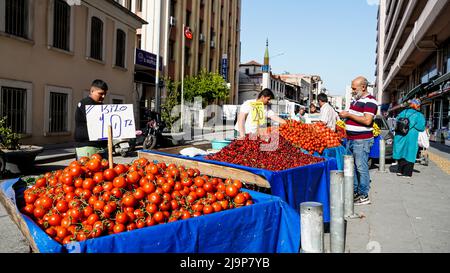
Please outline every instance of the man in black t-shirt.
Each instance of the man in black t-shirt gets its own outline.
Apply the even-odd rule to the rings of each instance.
[[[100,80],[95,80],[92,84],[90,90],[89,96],[83,99],[78,103],[75,114],[75,127],[74,138],[76,142],[76,150],[77,160],[85,156],[89,157],[94,154],[98,153],[105,157],[107,152],[107,141],[90,141],[89,139],[86,116],[86,105],[98,105],[102,104],[108,90],[108,86],[104,81]]]

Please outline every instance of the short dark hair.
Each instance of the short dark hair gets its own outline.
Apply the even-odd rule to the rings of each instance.
[[[322,102],[326,103],[328,102],[328,98],[326,94],[322,93],[318,95],[318,100]]]
[[[275,98],[274,93],[269,89],[267,88],[263,90],[259,93],[258,98],[259,99],[264,96],[265,97],[270,97],[270,99],[274,99]]]
[[[106,92],[107,90],[108,92],[108,85],[103,80],[97,79],[92,82],[91,86],[94,87],[101,89]]]

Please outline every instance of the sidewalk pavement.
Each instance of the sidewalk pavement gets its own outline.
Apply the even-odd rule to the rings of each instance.
[[[371,252],[394,253],[450,253],[450,174],[441,168],[450,165],[450,154],[441,152],[434,148],[429,148],[430,162],[429,166],[415,165],[415,170],[412,178],[408,179],[397,177],[395,166],[389,166],[388,173],[381,173],[375,169],[370,171],[372,180],[370,194],[372,204],[363,206],[355,207],[355,212],[364,218],[347,220],[346,243],[346,253],[366,253]],[[435,162],[437,156],[445,163]]]

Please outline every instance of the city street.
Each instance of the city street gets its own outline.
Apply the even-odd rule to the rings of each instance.
[[[450,253],[450,7],[450,0],[421,0],[407,1],[373,0],[336,1],[314,0],[237,0],[223,1],[205,0],[187,1],[165,0],[0,0],[0,203],[0,253],[62,252],[109,253]],[[348,185],[354,177],[358,185],[353,189]],[[352,215],[347,205],[353,201],[355,206]],[[106,151],[115,153],[104,162]],[[15,213],[16,205],[23,214]],[[155,151],[141,154],[144,149]]]
[[[376,169],[371,169],[372,185],[370,197],[373,204],[354,208],[355,212],[362,218],[347,220],[345,252],[350,253],[427,253],[450,252],[450,218],[448,212],[450,208],[450,154],[430,147],[430,166],[416,164],[413,178],[409,180],[395,176],[395,166],[387,165],[387,173],[381,173]],[[0,252],[11,253],[29,253],[30,249],[25,239],[18,228],[12,221],[2,205],[0,205]],[[70,158],[36,166],[36,173],[56,170],[68,165],[74,158]],[[138,157],[124,157],[116,156],[113,160],[118,163],[130,163]],[[162,149],[168,153],[178,153],[181,147]],[[329,252],[329,232],[325,236],[325,250]],[[203,141],[195,147],[206,149],[210,145]]]

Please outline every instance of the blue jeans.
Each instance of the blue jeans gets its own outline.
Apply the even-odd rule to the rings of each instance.
[[[360,195],[368,196],[370,188],[370,177],[368,161],[371,148],[374,143],[374,139],[372,137],[371,139],[357,140],[349,140],[347,143],[347,153],[353,155],[355,164],[354,187],[354,192]]]

